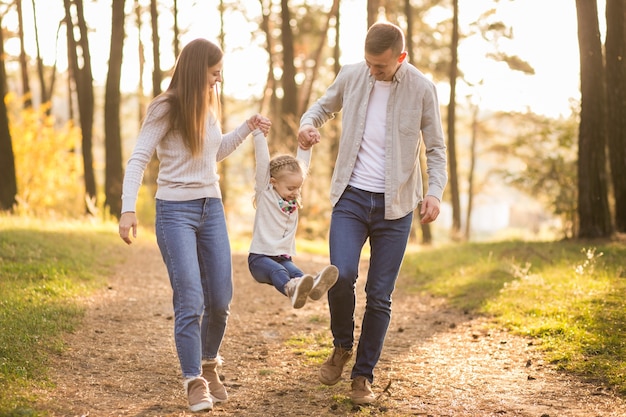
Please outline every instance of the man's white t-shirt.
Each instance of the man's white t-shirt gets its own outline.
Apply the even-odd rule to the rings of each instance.
[[[390,93],[391,85],[391,81],[376,81],[371,93],[365,120],[364,132],[361,144],[349,184],[353,187],[367,191],[378,193],[383,193],[385,190],[385,140],[387,109],[387,105]]]

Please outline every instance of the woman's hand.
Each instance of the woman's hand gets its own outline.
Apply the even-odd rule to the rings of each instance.
[[[125,242],[130,245],[132,242],[130,235],[132,229],[132,237],[135,238],[137,237],[137,223],[138,225],[136,214],[135,212],[126,212],[121,215],[119,223],[119,234],[122,239]]]
[[[268,134],[272,123],[269,119],[259,114],[255,114],[246,121],[251,131],[257,129],[257,128],[261,130],[266,137]]]

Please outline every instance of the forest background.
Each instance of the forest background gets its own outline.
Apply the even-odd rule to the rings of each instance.
[[[486,92],[501,84],[485,70],[494,64],[522,77],[534,77],[535,64],[508,47],[515,36],[515,18],[502,12],[516,2],[505,0],[465,1],[395,0],[192,2],[145,0],[113,0],[109,2],[74,0],[43,1],[0,1],[1,34],[0,93],[5,99],[0,105],[0,209],[39,216],[64,217],[96,216],[107,219],[119,216],[122,175],[149,100],[164,90],[180,47],[198,34],[191,30],[190,16],[205,16],[205,36],[219,43],[226,53],[224,81],[221,91],[224,131],[228,131],[253,112],[262,112],[275,122],[269,139],[272,152],[293,152],[299,117],[333,80],[346,58],[359,59],[366,28],[380,18],[399,24],[406,31],[410,61],[438,84],[448,148],[450,181],[446,191],[441,221],[414,232],[415,241],[492,239],[502,228],[523,238],[606,237],[626,232],[626,79],[624,1],[609,0],[598,8],[597,1],[575,1],[580,65],[563,68],[563,76],[580,75],[580,96],[571,98],[571,111],[556,114],[536,113],[530,103],[525,110],[500,109],[482,101]],[[301,237],[323,238],[328,228],[330,205],[327,196],[341,124],[340,117],[323,128],[323,143],[315,148],[311,176],[305,187]],[[224,201],[233,233],[248,233],[252,214],[253,152],[248,144],[220,165]],[[138,213],[144,226],[151,221],[157,161],[147,171]],[[514,85],[501,96],[528,95]],[[543,28],[546,37],[568,13],[554,16],[554,28]],[[547,102],[560,90],[548,88],[541,92]],[[542,2],[523,2],[540,15]],[[255,74],[263,81],[260,87],[242,74]],[[546,41],[546,47],[558,52],[559,45]]]

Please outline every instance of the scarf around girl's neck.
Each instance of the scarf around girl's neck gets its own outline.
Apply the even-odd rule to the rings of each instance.
[[[298,204],[297,199],[289,200],[284,200],[283,198],[279,198],[279,206],[280,208],[284,213],[291,214],[295,212],[298,206]]]

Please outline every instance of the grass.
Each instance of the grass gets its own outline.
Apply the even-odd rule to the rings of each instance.
[[[510,242],[458,245],[411,253],[406,256],[399,286],[409,291],[423,291],[448,298],[452,305],[465,311],[493,316],[498,324],[520,334],[541,338],[547,358],[562,369],[615,386],[622,395],[626,394],[626,282],[626,244],[614,242],[592,243],[570,242]]]
[[[119,245],[116,226],[106,225],[90,225],[84,222],[68,223],[53,223],[17,217],[0,217],[0,330],[0,416],[37,415],[32,409],[35,389],[48,386],[47,373],[49,357],[63,350],[62,334],[71,332],[80,321],[84,311],[78,298],[106,285],[107,271],[121,259],[123,245]]]

